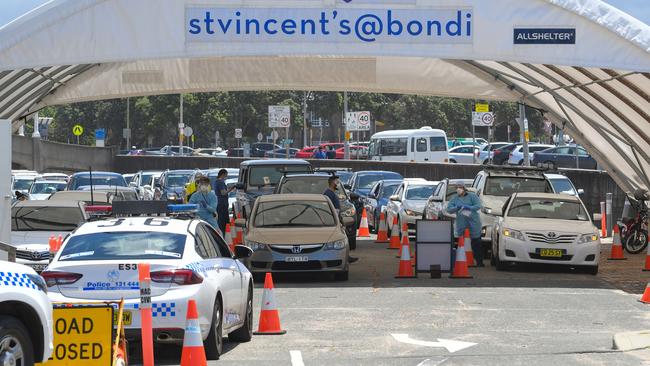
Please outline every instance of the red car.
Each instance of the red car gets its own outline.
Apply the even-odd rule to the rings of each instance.
[[[302,159],[307,159],[312,158],[315,151],[318,147],[323,147],[323,148],[327,155],[328,159],[332,159],[336,158],[336,150],[343,147],[344,143],[322,143],[321,145],[315,146],[306,147],[302,149],[297,153],[295,157]]]
[[[295,158],[302,159],[307,159],[312,158],[314,151],[317,147],[315,146],[311,146],[309,147],[305,147],[297,152],[295,156]]]
[[[350,159],[366,159],[368,156],[368,148],[364,146],[360,146],[352,145],[350,147],[349,145],[350,151]],[[344,159],[344,147],[342,147],[338,149],[336,151],[336,159]]]

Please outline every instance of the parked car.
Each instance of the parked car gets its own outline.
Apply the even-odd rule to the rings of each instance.
[[[295,158],[304,159],[308,159],[312,158],[314,153],[317,148],[317,146],[309,146],[301,149],[295,154]]]
[[[220,148],[199,148],[194,150],[192,153],[193,156],[219,156],[216,154],[222,153],[224,149]]]
[[[501,147],[494,150],[492,156],[493,159],[492,164],[495,165],[503,165],[507,164],[507,162],[510,156],[510,152],[514,149],[521,145],[521,143],[512,143]]]
[[[129,174],[122,174],[128,186],[132,180],[135,174],[127,173]]]
[[[506,270],[511,263],[532,263],[570,266],[585,269],[589,274],[597,275],[600,252],[600,237],[582,201],[574,196],[563,194],[533,193],[513,193],[503,206],[503,212],[495,223],[492,235],[492,254],[491,261],[497,270]]]
[[[477,161],[484,165],[490,164],[493,161],[494,151],[511,144],[507,142],[493,142],[491,143],[482,145],[479,147],[479,151],[477,155]]]
[[[140,171],[136,173],[133,179],[129,185],[135,189],[139,199],[144,200],[153,200],[156,185],[159,184],[160,178],[163,172],[161,171]]]
[[[533,165],[544,164],[554,168],[569,168],[592,169],[597,169],[597,162],[585,149],[579,146],[559,146],[536,152],[532,162]],[[576,148],[577,150],[577,157],[576,154]]]
[[[349,247],[344,225],[353,225],[353,218],[345,217],[340,221],[332,202],[323,194],[275,194],[260,197],[255,202],[248,221],[241,219],[236,220],[236,225],[245,227],[244,243],[255,252],[250,259],[250,270],[255,274],[262,275],[268,272],[322,272],[333,273],[336,280],[347,281],[349,273]]]
[[[260,143],[255,143],[251,144],[251,148],[250,155],[252,157],[264,157],[266,152],[269,151],[277,150],[282,148],[281,146],[276,144],[263,142],[258,142]]]
[[[471,145],[480,146],[488,143],[487,139],[481,138],[475,138],[475,139],[471,137],[467,138],[460,138],[452,137],[448,139],[448,143],[449,149],[450,149],[454,147],[466,145]]]
[[[123,176],[117,173],[109,172],[94,171],[92,172],[81,172],[73,174],[69,180],[66,189],[69,190],[77,190],[81,187],[86,186],[105,186],[126,187],[128,186]]]
[[[65,190],[66,186],[66,182],[61,180],[38,180],[31,184],[28,194],[30,200],[45,200],[49,198],[51,194],[56,192]]]
[[[350,191],[356,193],[363,197],[367,196],[374,184],[381,180],[395,179],[400,180],[405,179],[398,173],[387,171],[359,171],[354,173],[350,178],[348,187],[345,187]]]
[[[415,234],[415,228],[416,221],[422,217],[427,200],[433,193],[439,182],[435,181],[415,180],[405,179],[396,190],[394,194],[389,199],[386,209],[388,222],[392,223],[395,217],[401,232],[402,224],[407,224],[409,235]],[[392,228],[388,228],[390,233]]]
[[[462,146],[457,146],[449,150],[449,163],[470,164],[474,164],[479,161],[475,157],[480,150],[479,148],[471,145],[460,145]]]
[[[364,160],[368,158],[368,148],[365,146],[351,145],[353,146],[349,146],[350,152],[350,159],[359,159]],[[335,154],[335,159],[344,159],[345,153],[345,147],[340,148],[336,149]]]
[[[404,181],[400,179],[388,179],[386,180],[381,180],[374,184],[370,190],[364,204],[367,214],[369,226],[370,230],[374,232],[378,231],[380,216],[382,212],[386,215],[386,206],[389,202],[389,198],[393,195],[398,186]],[[389,226],[393,223],[386,221]]]
[[[28,195],[31,186],[38,176],[29,174],[16,174],[12,175],[13,181],[11,189],[11,193],[19,192],[23,194]]]
[[[183,203],[185,195],[185,186],[189,181],[192,175],[195,174],[195,170],[167,170],[161,175],[159,187],[161,190],[163,199],[167,199],[171,203]]]
[[[544,174],[551,184],[552,188],[555,193],[559,193],[572,195],[577,197],[581,197],[584,193],[584,189],[576,189],[572,181],[567,177],[560,174],[556,174],[546,173]]]
[[[524,154],[523,145],[520,145],[512,150],[509,155],[508,164],[511,165],[523,165],[524,161]],[[540,144],[529,144],[529,156],[531,163],[534,159],[534,155],[536,152],[545,150],[554,147],[554,145]]]
[[[459,184],[463,184],[467,189],[471,186],[473,181],[470,179],[452,179],[446,178],[441,180],[431,196],[429,197],[425,206],[422,218],[430,220],[455,219],[455,213],[453,214],[446,211],[447,204],[456,192],[456,186]]]
[[[281,149],[270,150],[265,152],[264,157],[268,158],[294,158],[299,149],[295,148],[289,148],[289,156],[287,157],[287,149],[285,148],[279,148]]]
[[[160,155],[183,156],[188,156],[192,155],[193,151],[192,147],[187,146],[183,146],[181,151],[181,146],[170,145],[166,145],[156,152],[147,152],[147,154],[156,155]]]

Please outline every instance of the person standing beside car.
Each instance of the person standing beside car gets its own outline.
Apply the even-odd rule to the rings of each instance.
[[[479,213],[481,206],[481,202],[478,196],[472,192],[468,192],[466,187],[462,184],[456,184],[456,194],[452,197],[447,206],[448,213],[456,213],[456,229],[455,231],[456,237],[462,237],[466,229],[469,229],[471,240],[471,245],[474,258],[478,267],[483,267],[483,253],[481,245],[481,233],[482,225]]]
[[[208,223],[223,234],[223,231],[219,230],[219,225],[215,217],[217,210],[217,197],[214,192],[211,191],[210,186],[210,181],[208,177],[203,176],[198,181],[198,190],[190,197],[189,203],[197,205],[198,207],[197,213],[200,218]]]
[[[217,200],[217,213],[218,217],[217,219],[219,228],[223,234],[225,233],[227,222],[228,224],[228,195],[232,189],[229,190],[225,181],[228,177],[228,173],[226,169],[222,169],[218,172],[214,190],[216,194]]]

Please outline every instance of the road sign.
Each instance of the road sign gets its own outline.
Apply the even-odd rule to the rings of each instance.
[[[82,126],[78,124],[73,126],[72,131],[75,136],[79,136],[83,134],[84,130]]]
[[[272,130],[271,136],[272,140],[277,140],[279,136],[278,132],[274,130],[273,132]]]
[[[241,139],[243,135],[243,133],[242,129],[238,128],[236,129],[235,130],[235,138],[237,139]]]
[[[257,141],[260,142],[262,141],[264,136],[263,135],[261,132],[257,134]]]
[[[362,111],[360,112],[350,112],[346,113],[346,118],[345,122],[347,131],[370,131],[370,112],[366,111]]]
[[[53,340],[54,350],[46,365],[73,365],[77,366],[92,365],[111,365],[113,321],[113,309],[110,305],[102,307],[84,307],[54,308],[53,313]]]
[[[123,131],[123,138],[127,139],[130,138],[131,138],[131,129],[127,128],[124,128]]]
[[[183,130],[183,135],[189,137],[193,135],[193,130],[190,126],[186,126]]]
[[[95,139],[98,140],[105,140],[106,133],[105,129],[96,129],[95,132]]]
[[[475,112],[484,113],[489,112],[489,105],[487,104],[480,103],[476,103],[475,106]]]
[[[181,122],[181,123],[178,124],[178,128],[180,129],[184,129],[185,128],[185,124]]]
[[[493,126],[494,120],[494,116],[492,112],[472,112],[472,125],[482,127],[488,127]]]
[[[288,128],[290,125],[290,106],[268,106],[268,112],[269,128]]]

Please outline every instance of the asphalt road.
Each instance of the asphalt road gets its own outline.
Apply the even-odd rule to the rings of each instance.
[[[612,336],[619,332],[650,329],[650,306],[637,302],[639,297],[613,288],[599,277],[558,268],[525,267],[497,273],[491,266],[471,270],[474,280],[431,279],[424,275],[417,279],[393,279],[398,265],[395,252],[370,242],[360,242],[358,250],[353,254],[362,260],[352,266],[349,282],[340,283],[323,276],[275,276],[275,296],[279,307],[282,326],[288,334],[280,336],[255,336],[251,342],[242,344],[225,343],[225,352],[220,361],[208,363],[215,365],[431,365],[650,365],[650,350],[619,352],[612,349]],[[176,365],[180,361],[180,348],[166,347],[156,351],[156,364]],[[453,352],[441,347],[438,339],[470,342],[469,347]],[[259,313],[262,284],[258,284],[255,294],[255,318]]]

